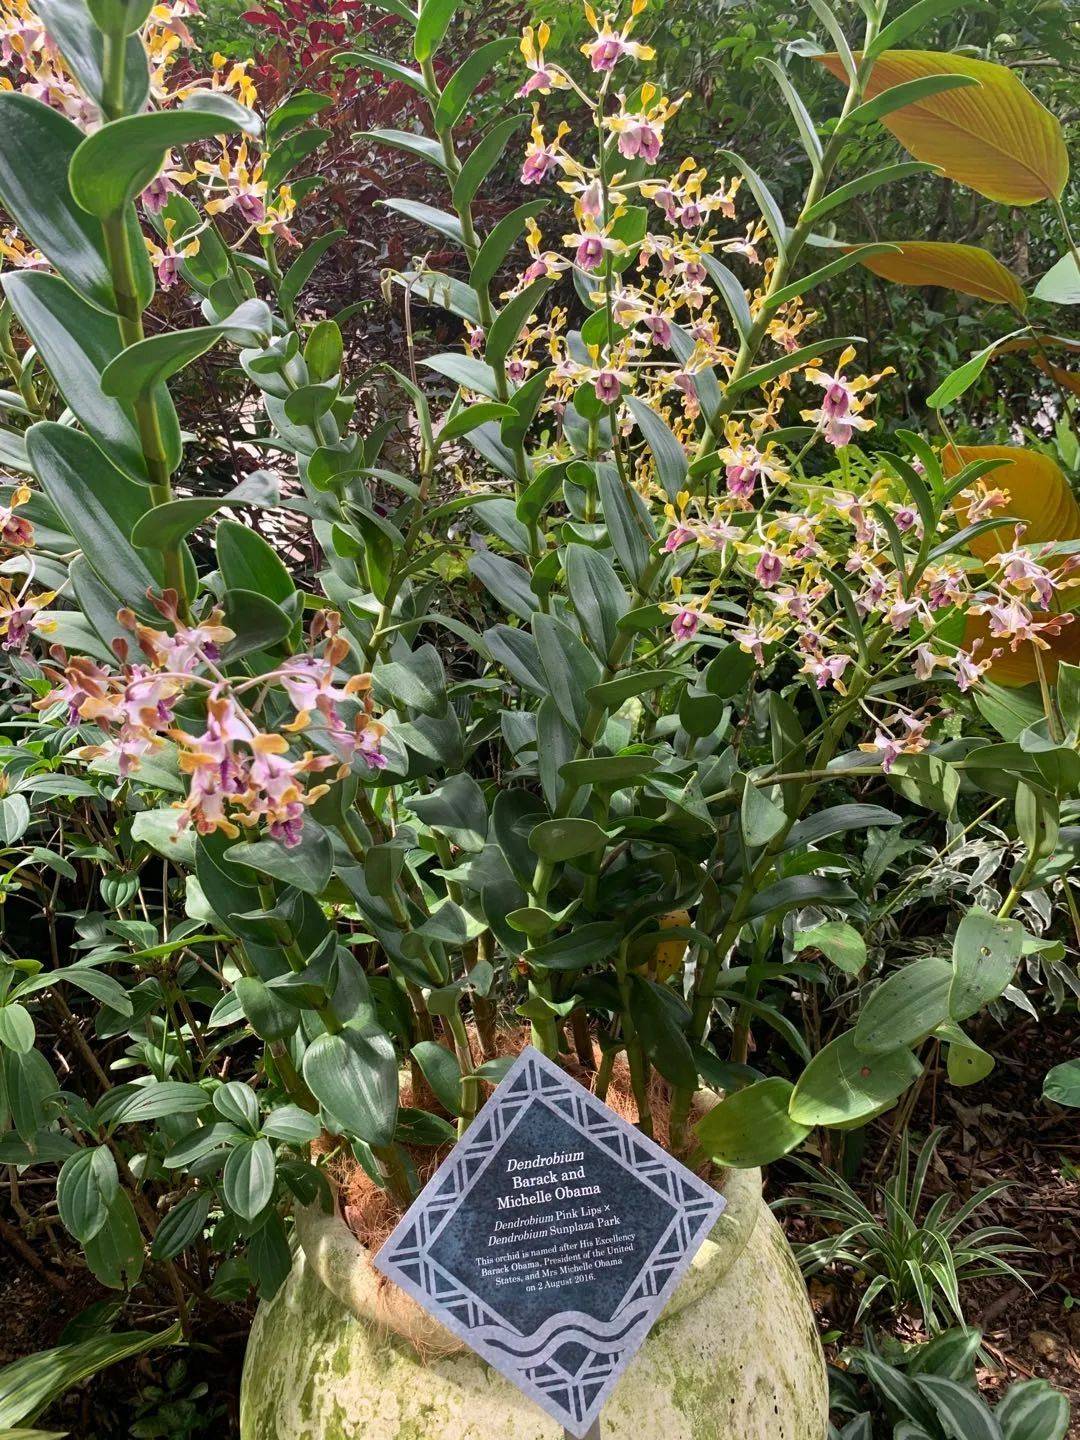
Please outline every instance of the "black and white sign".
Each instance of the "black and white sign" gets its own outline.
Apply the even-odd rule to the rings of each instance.
[[[531,1046],[521,1054],[463,1137],[378,1252],[374,1265],[576,1436],[584,1436],[724,1208],[724,1199]]]

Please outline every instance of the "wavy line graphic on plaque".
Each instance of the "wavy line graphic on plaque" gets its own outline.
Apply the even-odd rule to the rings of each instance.
[[[648,1306],[641,1305],[631,1314],[603,1324],[579,1311],[553,1317],[529,1336],[512,1336],[502,1328],[481,1328],[475,1336],[492,1348],[502,1350],[520,1360],[538,1365],[553,1357],[564,1344],[571,1340],[597,1348],[624,1349],[631,1335],[648,1315]]]

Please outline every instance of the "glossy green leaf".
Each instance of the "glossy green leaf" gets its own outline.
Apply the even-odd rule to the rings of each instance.
[[[804,220],[808,223],[815,223],[836,208],[859,196],[886,184],[919,174],[935,172],[938,167],[919,161],[908,161],[887,165],[858,177],[832,191],[804,212]]]
[[[432,229],[464,248],[464,237],[460,220],[456,215],[423,202],[396,198],[381,202],[388,208],[419,224]]]
[[[269,308],[261,300],[247,300],[222,323],[185,330],[160,332],[124,349],[111,360],[101,373],[101,388],[106,395],[132,401],[151,391],[207,351],[223,337],[240,346],[256,346],[270,338],[271,320]]]
[[[333,96],[306,89],[301,89],[293,93],[275,107],[267,119],[265,129],[266,145],[271,148],[285,135],[315,115],[333,105]],[[336,59],[343,62],[347,57],[339,54]]]
[[[569,626],[549,615],[536,613],[532,618],[532,627],[550,693],[567,725],[580,731],[588,712],[587,691],[600,681],[602,673],[599,663]]]
[[[470,206],[488,175],[499,160],[510,141],[527,117],[522,113],[496,121],[472,149],[462,164],[460,171],[452,186],[452,191],[455,208],[460,212]]]
[[[940,1038],[947,1040],[946,1068],[950,1083],[960,1087],[978,1083],[989,1075],[995,1067],[994,1057],[970,1040],[959,1027],[939,1026],[935,1034]]]
[[[822,147],[813,122],[800,95],[784,69],[776,61],[764,56],[759,63],[769,71],[779,86],[794,120],[804,149],[816,173],[821,169]]]
[[[158,175],[169,149],[241,130],[257,137],[261,126],[258,117],[221,92],[195,92],[178,108],[133,115],[108,123],[85,138],[72,156],[69,174],[72,194],[79,206],[102,220],[118,214]]]
[[[941,409],[952,403],[967,391],[980,376],[997,348],[997,342],[992,342],[950,373],[927,398],[927,404],[933,409]]]
[[[23,1053],[28,1052],[35,1044],[36,1033],[33,1018],[23,1005],[13,1001],[9,1001],[0,1007],[0,1046]],[[22,797],[12,796],[7,799],[21,799]]]
[[[793,942],[796,952],[812,949],[818,950],[840,969],[850,975],[858,975],[866,964],[867,952],[865,940],[851,925],[840,921],[826,921],[807,929],[796,930]]]
[[[728,267],[711,255],[703,254],[701,259],[711,278],[716,285],[741,339],[746,339],[752,327],[753,320],[744,289],[741,283]]]
[[[163,550],[184,538],[191,531],[222,509],[249,506],[261,508],[272,507],[278,503],[282,477],[271,471],[254,471],[224,496],[203,498],[183,498],[160,504],[145,512],[135,524],[130,539],[139,548]]]
[[[414,36],[413,47],[414,58],[422,63],[431,58],[437,50],[444,36],[457,7],[458,0],[422,0]]]
[[[1074,1059],[1055,1066],[1046,1075],[1043,1087],[1043,1097],[1057,1104],[1080,1109],[1080,1059]]]
[[[886,1054],[897,1047],[913,1045],[949,1018],[949,996],[954,970],[949,961],[936,957],[925,957],[909,962],[891,975],[865,1000],[854,1030],[855,1047],[860,1051],[873,1055]]]
[[[66,426],[42,421],[27,432],[27,447],[35,472],[50,500],[67,524],[94,573],[122,603],[142,614],[156,615],[146,600],[147,590],[159,591],[164,581],[159,556],[136,550],[129,540],[136,523],[149,507],[148,490],[115,471],[89,437]]]
[[[660,762],[656,756],[644,754],[609,756],[592,756],[588,758],[571,760],[559,766],[559,776],[575,786],[591,785],[613,790],[624,788],[643,781],[659,767]]]
[[[541,944],[529,947],[529,961],[546,969],[574,971],[607,959],[617,950],[622,933],[614,922],[596,921],[576,927],[566,934]]]
[[[222,1192],[226,1205],[244,1220],[251,1222],[263,1211],[273,1195],[276,1168],[273,1150],[268,1140],[261,1138],[240,1141],[229,1151],[222,1177]]]
[[[637,492],[624,486],[617,467],[610,463],[601,463],[596,468],[597,478],[604,520],[612,546],[618,559],[633,582],[640,582],[649,562],[651,547],[657,537],[648,508]]]
[[[103,1102],[111,1126],[139,1124],[168,1117],[199,1113],[211,1104],[211,1096],[198,1085],[179,1081],[151,1081],[126,1092],[109,1091]]]
[[[490,364],[504,359],[516,342],[521,331],[553,282],[547,278],[542,278],[531,283],[528,287],[505,304],[496,316],[490,327],[485,346],[485,356]]]
[[[214,1091],[212,1101],[214,1109],[225,1119],[239,1128],[254,1134],[258,1132],[260,1120],[260,1106],[258,1097],[249,1085],[241,1081],[227,1081]]]
[[[673,994],[665,995],[664,988],[635,972],[630,977],[630,993],[629,1008],[638,1037],[649,1061],[670,1084],[689,1089],[698,1084],[697,1067],[677,1012]]]
[[[911,1050],[901,1047],[878,1054],[868,1054],[856,1048],[854,1031],[848,1031],[829,1043],[815,1055],[798,1080],[789,1105],[790,1117],[799,1124],[833,1126],[858,1121],[896,1100],[920,1075],[923,1066]]]
[[[882,91],[849,112],[842,123],[844,130],[848,131],[866,122],[882,119],[886,116],[949,90],[977,85],[978,81],[974,76],[958,74],[927,75],[900,83]]]
[[[545,820],[534,826],[529,833],[529,848],[541,858],[554,862],[570,860],[595,851],[603,847],[607,840],[606,832],[593,821],[579,818]]]
[[[777,881],[756,893],[747,910],[747,919],[754,919],[767,915],[778,917],[788,910],[802,905],[817,904],[841,907],[850,906],[856,900],[853,891],[841,880],[832,877],[808,875],[793,875]]]
[[[100,224],[74,202],[67,173],[71,158],[84,137],[81,130],[60,113],[36,99],[13,90],[0,93],[0,199],[20,231],[48,258],[62,277],[86,302],[100,310],[116,314],[117,306]],[[135,260],[139,305],[145,307],[153,293],[153,273],[134,211],[128,220],[128,241]]]
[[[741,1168],[752,1168],[769,1163],[792,1150],[810,1134],[810,1127],[792,1120],[789,1110],[793,1087],[790,1081],[778,1076],[759,1081],[729,1095],[710,1109],[694,1128],[702,1149],[716,1164]]]
[[[458,122],[473,92],[479,84],[490,76],[495,66],[518,47],[517,37],[505,36],[488,42],[477,49],[463,61],[446,82],[435,110],[434,123],[436,130],[449,130]]]
[[[56,1195],[58,1212],[65,1227],[82,1245],[93,1239],[107,1222],[110,1210],[119,1188],[119,1179],[115,1161],[107,1146],[100,1145],[81,1149],[64,1162],[58,1177]]]
[[[84,1254],[90,1270],[103,1285],[113,1289],[130,1288],[139,1279],[144,1263],[144,1241],[131,1200],[125,1190],[121,1189],[113,1196],[105,1223],[89,1241],[84,1244]]]
[[[445,1047],[433,1041],[421,1041],[412,1047],[411,1053],[437,1100],[449,1113],[456,1116],[461,1114],[461,1071],[457,1060],[453,1053]]]
[[[679,492],[686,488],[689,465],[685,450],[664,420],[646,403],[632,395],[627,395],[625,401],[644,437],[653,456],[658,479],[670,501],[674,501]]]
[[[949,1014],[954,1021],[962,1021],[975,1014],[992,1000],[997,999],[1011,982],[1022,953],[1025,933],[1018,921],[999,918],[976,906],[963,917],[957,930],[953,947],[953,976],[949,999]]]
[[[234,989],[244,1014],[256,1035],[269,1042],[287,1039],[296,1029],[299,1022],[299,1011],[284,1001],[260,978],[253,976],[237,979]]]
[[[549,205],[546,199],[528,202],[516,208],[494,225],[482,244],[472,265],[470,275],[471,284],[479,289],[485,289],[494,278],[511,247],[523,232],[528,219],[540,214]]]
[[[131,404],[106,395],[102,388],[103,372],[122,350],[117,319],[92,307],[58,278],[42,272],[24,271],[5,274],[3,289],[24,329],[31,338],[69,407],[89,434],[117,468],[132,479],[148,485],[150,480],[138,427]],[[180,457],[179,422],[165,386],[156,386],[153,391],[168,467],[174,468]],[[80,339],[77,345],[70,342],[73,335]]]
[[[762,789],[748,779],[744,785],[740,806],[740,824],[744,843],[751,848],[757,848],[765,845],[779,834],[786,824],[786,817],[782,808],[769,799]]]
[[[251,869],[312,895],[320,895],[329,881],[333,863],[333,848],[327,833],[309,818],[305,822],[299,843],[292,847],[270,838],[249,842],[241,842],[231,846],[224,852],[224,859],[232,866]]]
[[[53,1108],[52,1097],[56,1095],[60,1087],[56,1076],[46,1057],[37,1048],[24,1052],[7,1049],[0,1051],[8,1107],[17,1132],[24,1141],[30,1142],[48,1123]]]
[[[151,1257],[158,1262],[173,1259],[203,1234],[210,1208],[210,1195],[208,1191],[200,1190],[183,1198],[164,1216],[155,1233],[151,1248]]]
[[[331,1120],[370,1145],[386,1146],[392,1143],[395,1134],[398,1103],[397,1060],[392,1042],[384,1033],[347,1028],[337,1034],[322,1034],[310,1045],[303,1058],[303,1077]]]
[[[273,547],[256,532],[237,522],[226,519],[217,525],[214,536],[218,563],[227,587],[255,591],[278,603],[290,600],[295,592],[295,584],[288,570]]]
[[[0,844],[7,846],[15,844],[30,826],[31,814],[27,799],[21,793],[0,797]]]

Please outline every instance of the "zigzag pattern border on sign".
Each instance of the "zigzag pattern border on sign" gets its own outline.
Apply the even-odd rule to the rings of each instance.
[[[687,1216],[677,1215],[658,1243],[634,1290],[623,1299],[611,1323],[617,1323],[631,1304],[655,1298],[684,1261],[696,1237],[703,1240],[701,1221],[716,1206],[715,1192],[695,1176],[688,1182],[673,1173],[631,1135],[623,1133],[609,1110],[592,1096],[565,1093],[563,1072],[551,1073],[540,1057],[529,1057],[495,1113],[460,1143],[460,1151],[423,1217],[425,1223],[404,1232],[389,1257],[409,1287],[439,1303],[452,1324],[471,1334],[476,1350],[489,1362],[517,1372],[545,1402],[544,1408],[556,1407],[574,1425],[583,1423],[597,1399],[616,1380],[628,1353],[641,1343],[631,1322],[621,1345],[588,1352],[588,1337],[566,1329],[567,1316],[559,1317],[563,1328],[545,1349],[542,1363],[514,1364],[511,1356],[475,1331],[493,1324],[508,1336],[521,1334],[425,1252],[530,1099],[538,1097],[671,1204],[687,1207]],[[571,1342],[586,1348],[586,1356],[574,1375],[554,1359],[560,1347]],[[664,1254],[675,1239],[683,1254]]]

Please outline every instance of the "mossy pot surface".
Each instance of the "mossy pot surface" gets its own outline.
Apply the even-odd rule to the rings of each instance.
[[[563,1440],[562,1428],[373,1269],[370,1254],[338,1216],[309,1210],[297,1217],[299,1243],[291,1276],[271,1302],[260,1305],[249,1342],[241,1389],[241,1440]],[[827,1382],[821,1346],[800,1273],[778,1224],[762,1200],[760,1171],[730,1172],[721,1188],[729,1204],[660,1318],[605,1405],[601,1427],[604,1440],[824,1440],[827,1426]]]

